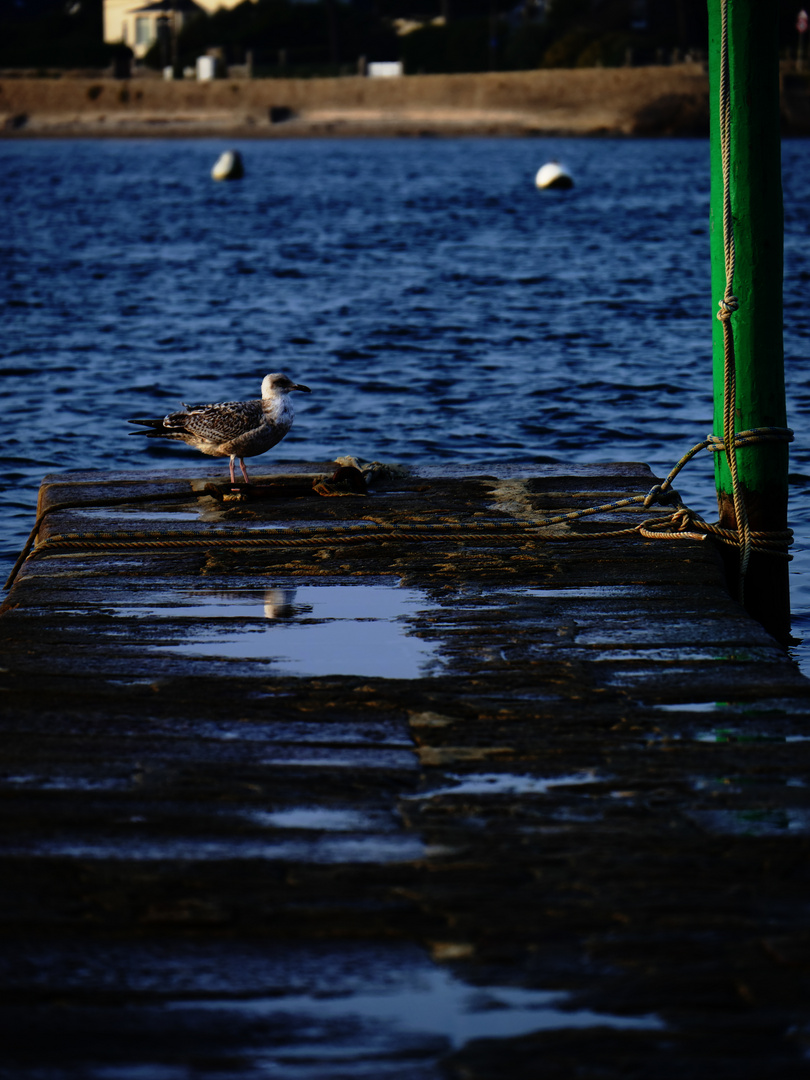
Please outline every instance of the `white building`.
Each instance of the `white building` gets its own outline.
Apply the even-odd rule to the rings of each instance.
[[[169,18],[169,29],[179,34],[184,24],[197,12],[206,12],[210,14],[222,7],[229,8],[237,6],[243,0],[157,0],[153,2],[134,0],[104,0],[103,10],[104,20],[104,42],[110,44],[123,43],[132,49],[136,59],[141,60],[158,37],[159,18]]]

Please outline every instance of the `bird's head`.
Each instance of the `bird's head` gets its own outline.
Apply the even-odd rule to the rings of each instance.
[[[289,377],[282,373],[273,373],[265,376],[262,382],[262,386],[261,390],[262,398],[270,398],[279,393],[284,394],[294,390],[310,393],[310,388],[302,384],[296,384]]]

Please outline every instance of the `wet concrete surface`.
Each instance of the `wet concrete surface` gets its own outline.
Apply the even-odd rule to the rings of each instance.
[[[631,509],[538,534],[530,526],[544,516],[646,491],[653,481],[644,466],[548,466],[380,478],[364,498],[301,495],[299,481],[330,469],[304,463],[286,468],[293,495],[230,504],[205,494],[200,469],[190,474],[80,474],[46,479],[40,505],[71,504],[44,518],[39,553],[25,564],[0,617],[3,652],[2,830],[0,1076],[170,1080],[195,1077],[376,1078],[407,1080],[566,1077],[797,1077],[809,1075],[810,839],[808,684],[780,647],[727,596],[718,555],[708,543],[595,538],[593,534],[651,515]],[[228,548],[221,536],[327,529],[308,547]],[[143,546],[58,548],[56,537],[92,531]],[[379,543],[344,544],[339,530],[362,523],[386,529]],[[204,540],[199,546],[143,547],[175,531]],[[419,523],[451,526],[450,535],[415,539],[406,528]],[[482,526],[501,522],[516,528],[484,537]]]

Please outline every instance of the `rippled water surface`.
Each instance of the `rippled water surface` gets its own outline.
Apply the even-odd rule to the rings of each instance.
[[[328,459],[347,453],[402,462],[507,460],[600,462],[641,460],[662,473],[711,429],[711,301],[709,292],[708,143],[703,140],[479,140],[281,141],[244,143],[247,176],[241,183],[215,184],[209,170],[225,145],[215,141],[8,141],[2,144],[0,275],[4,322],[0,346],[4,407],[0,556],[7,571],[31,525],[41,475],[71,469],[212,464],[184,447],[127,439],[127,416],[169,412],[180,403],[255,397],[264,373],[281,370],[312,387],[313,395],[297,398],[298,416],[292,434],[263,460]],[[810,279],[810,142],[798,139],[783,146],[786,223],[785,339],[790,423],[794,430],[791,522],[797,534],[792,580],[795,634],[810,626],[809,557],[805,551],[810,504],[807,283]],[[678,486],[689,504],[714,517],[713,466],[705,456],[694,462]],[[566,161],[578,181],[571,192],[537,192],[533,173],[552,156]]]

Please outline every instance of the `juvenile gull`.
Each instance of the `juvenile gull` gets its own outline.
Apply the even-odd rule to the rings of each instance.
[[[260,399],[241,402],[225,402],[193,407],[187,406],[162,418],[133,419],[128,422],[150,429],[131,433],[182,441],[209,456],[230,456],[230,481],[235,484],[234,465],[238,457],[245,482],[250,482],[243,458],[262,454],[281,441],[291,428],[294,420],[294,408],[288,396],[292,390],[311,392],[307,386],[295,383],[283,373],[273,373],[265,376],[262,382]]]

